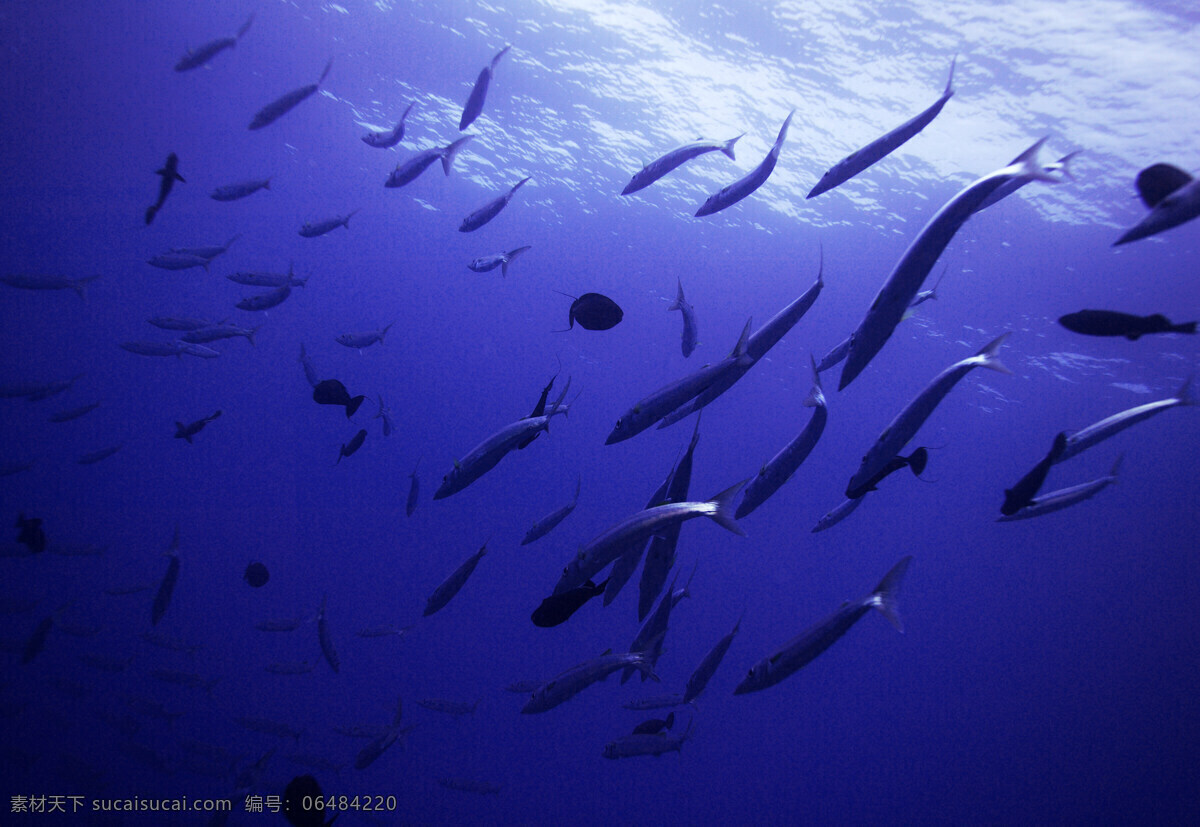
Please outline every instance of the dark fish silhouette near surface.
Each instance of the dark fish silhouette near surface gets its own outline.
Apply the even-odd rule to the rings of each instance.
[[[345,407],[347,418],[351,418],[366,397],[362,395],[351,397],[343,384],[335,379],[327,379],[320,382],[314,387],[313,398],[318,404],[329,405],[341,405]]]
[[[1158,163],[1142,170],[1137,176],[1136,183],[1141,199],[1151,211],[1142,221],[1125,233],[1115,242],[1114,247],[1156,234],[1184,223],[1200,215],[1200,182],[1181,169],[1165,163]]]
[[[204,428],[208,424],[221,416],[222,410],[217,410],[212,414],[186,425],[182,422],[176,421],[176,431],[175,438],[180,438],[185,439],[188,444],[192,444],[194,435]]]
[[[254,130],[260,129],[270,124],[291,110],[304,100],[316,92],[320,84],[328,74],[332,65],[332,58],[326,65],[317,82],[291,91],[263,107],[256,113],[248,128]]]
[[[244,579],[252,588],[259,588],[265,585],[269,579],[269,573],[267,568],[262,562],[251,562],[246,568],[244,574]]]
[[[22,512],[16,520],[15,527],[19,529],[17,542],[28,547],[31,553],[41,553],[46,549],[47,540],[42,525],[43,521],[39,518],[26,518]]]
[[[490,84],[491,79],[498,64],[504,55],[511,49],[511,45],[506,45],[501,51],[494,56],[489,65],[483,68],[464,107],[459,126],[460,131],[465,130],[481,113]]]
[[[186,183],[185,179],[178,173],[178,156],[172,151],[167,157],[165,165],[154,174],[161,176],[159,193],[156,203],[147,208],[145,215],[145,222],[148,226],[164,204],[176,180]]]
[[[584,585],[546,598],[532,614],[531,618],[535,626],[549,628],[562,624],[593,597],[603,594],[608,581],[606,580],[597,585],[590,580]]]
[[[250,27],[254,19],[254,14],[251,14],[244,24],[239,28],[234,36],[221,38],[210,41],[194,49],[189,49],[174,67],[175,71],[182,72],[197,68],[206,64],[221,51],[235,46],[240,38]]]
[[[1072,332],[1093,336],[1120,336],[1135,341],[1143,335],[1158,333],[1171,333],[1196,334],[1197,322],[1174,324],[1162,314],[1139,316],[1116,311],[1087,309],[1062,316],[1058,320],[1061,325]]]
[[[578,297],[563,293],[559,293],[574,299],[569,311],[569,331],[577,321],[582,328],[590,330],[609,330],[623,320],[623,311],[613,300],[601,294],[588,292]]]
[[[338,459],[335,464],[340,463],[340,459],[344,457],[348,457],[355,453],[362,445],[367,435],[366,429],[360,429],[349,442],[341,446]]]
[[[1060,432],[1055,438],[1051,451],[1012,488],[1005,491],[1005,499],[1000,510],[1003,515],[1010,516],[1022,509],[1030,506],[1044,482],[1052,465],[1059,461],[1067,446],[1067,432]]]

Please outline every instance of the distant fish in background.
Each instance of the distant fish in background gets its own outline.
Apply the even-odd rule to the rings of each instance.
[[[948,79],[941,97],[929,107],[910,120],[839,161],[826,172],[805,198],[810,199],[834,188],[857,175],[884,158],[920,132],[936,117],[954,94],[953,78],[956,62],[953,58]]]
[[[479,209],[473,212],[465,218],[459,228],[459,232],[471,232],[485,225],[495,218],[508,204],[519,189],[532,178],[527,176],[519,181],[506,193],[492,200]]]
[[[794,111],[794,109],[787,117],[780,129],[775,142],[762,162],[748,174],[709,197],[706,201],[695,213],[696,218],[711,215],[730,207],[751,194],[764,184],[776,166]]]
[[[47,539],[42,527],[43,521],[39,518],[26,518],[24,513],[20,513],[14,526],[19,529],[17,542],[25,546],[34,554],[45,552]]]
[[[111,456],[123,448],[123,443],[116,444],[96,451],[86,453],[82,455],[76,460],[77,464],[85,465],[89,465],[97,463]]]
[[[651,185],[687,161],[713,151],[719,151],[732,160],[736,160],[734,146],[745,133],[726,141],[698,141],[678,147],[646,165],[632,177],[630,181],[622,191],[620,195],[629,195]]]
[[[270,124],[288,112],[317,91],[321,82],[327,77],[332,65],[332,59],[327,63],[317,82],[291,91],[287,93],[265,106],[256,113],[248,127],[251,131],[260,129]]]
[[[427,600],[423,615],[430,616],[446,606],[450,601],[461,589],[487,551],[487,542],[485,542],[478,551],[473,554],[436,588]]]
[[[254,14],[251,14],[244,24],[239,28],[234,36],[215,39],[204,44],[194,49],[188,49],[184,56],[178,61],[174,68],[177,73],[197,68],[206,64],[221,51],[229,48],[233,48],[250,27],[254,19]]]
[[[229,324],[218,324],[184,332],[179,341],[195,344],[204,344],[215,341],[238,337],[246,338],[253,347],[255,343],[254,336],[259,328],[244,328]]]
[[[394,428],[394,423],[391,414],[390,408],[385,405],[381,395],[377,398],[379,407],[374,419],[382,419],[382,430],[385,437],[389,436]]]
[[[245,181],[217,187],[210,193],[210,197],[214,200],[226,202],[242,199],[262,189],[270,189],[270,177],[265,179]]]
[[[185,439],[188,444],[192,444],[194,436],[208,424],[221,416],[222,410],[217,410],[212,414],[186,425],[182,422],[176,421],[176,429],[175,438],[180,438]]]
[[[326,607],[327,595],[323,594],[322,601],[317,617],[318,636],[320,647],[324,657],[335,673],[340,672],[340,660],[335,649],[326,618]]]
[[[233,236],[223,245],[216,245],[203,246],[192,248],[171,248],[170,252],[172,253],[195,256],[210,260],[226,252],[232,244],[240,238],[241,234],[239,233]]]
[[[298,360],[301,364],[305,373],[306,379],[314,389],[320,384],[319,374],[317,374],[314,366],[308,356],[303,342],[300,343],[300,353]]]
[[[650,719],[639,724],[633,729],[632,734],[637,735],[653,735],[663,731],[668,731],[673,727],[674,719],[674,713],[673,711],[668,714],[667,719]]]
[[[243,577],[247,584],[254,588],[260,588],[268,582],[269,578],[269,572],[266,566],[260,562],[251,562],[246,568]]]
[[[100,276],[95,275],[72,279],[64,276],[36,274],[6,274],[0,276],[0,282],[16,288],[30,290],[48,290],[71,289],[75,291],[81,299],[86,300],[86,285]]]
[[[57,412],[53,414],[48,418],[50,422],[59,423],[70,421],[79,418],[100,407],[101,403],[98,401]]]
[[[569,331],[578,322],[581,327],[588,330],[609,330],[623,320],[623,311],[613,300],[601,294],[590,292],[578,297],[563,293],[559,293],[574,300],[569,310]]]
[[[493,74],[498,64],[505,54],[511,49],[511,45],[507,45],[492,58],[489,65],[484,67],[481,71],[466,103],[460,121],[459,128],[462,132],[475,121],[482,111]]]
[[[151,618],[153,626],[157,624],[163,617],[170,603],[178,578],[180,569],[179,552],[179,530],[176,526],[170,548],[163,554],[170,558],[167,570],[161,580],[153,601]]]
[[[178,158],[175,152],[170,152],[163,167],[157,170],[155,174],[160,176],[160,186],[157,201],[146,210],[145,217],[145,222],[148,226],[154,219],[157,213],[163,206],[176,181],[186,183],[185,179],[178,173]]]
[[[360,429],[351,439],[348,443],[343,444],[340,449],[339,456],[335,464],[340,463],[340,459],[344,457],[348,457],[355,453],[363,444],[367,435],[366,429]]]
[[[200,256],[184,253],[168,252],[149,259],[147,263],[160,269],[173,270],[182,270],[194,267],[201,267],[208,271],[210,259]]]
[[[1181,169],[1165,163],[1158,163],[1144,169],[1137,175],[1136,184],[1140,197],[1151,212],[1140,222],[1121,236],[1113,245],[1118,246],[1153,235],[1191,220],[1200,215],[1200,182]]]
[[[261,311],[270,309],[277,306],[291,296],[291,284],[285,284],[271,291],[247,297],[239,301],[235,306],[239,309],[250,311]]]
[[[399,163],[386,180],[384,186],[388,188],[396,188],[404,186],[414,180],[436,161],[440,160],[445,175],[449,177],[456,155],[466,143],[473,139],[473,134],[460,138],[444,147],[429,149],[423,151],[405,161]]]
[[[417,473],[421,459],[419,458],[418,462],[410,474],[410,486],[406,501],[406,516],[411,517],[415,510],[419,497],[419,479]]]
[[[677,297],[667,311],[681,310],[683,321],[683,327],[681,347],[684,358],[690,357],[697,344],[697,329],[694,309],[692,305],[686,301],[680,279],[677,278]]]
[[[325,234],[339,227],[344,227],[348,230],[348,221],[362,208],[358,208],[343,216],[338,216],[313,222],[306,222],[299,231],[299,235],[306,238],[314,238]]]
[[[314,401],[323,405],[340,405],[345,407],[347,419],[351,417],[365,399],[365,395],[356,396],[352,398],[343,384],[335,379],[327,379],[321,381],[314,386],[313,397]]]
[[[531,248],[527,245],[515,249],[505,253],[499,253],[475,258],[468,264],[468,268],[475,272],[487,272],[500,266],[502,270],[502,276],[506,277],[508,265],[519,255]]]
[[[1143,335],[1158,333],[1196,334],[1197,322],[1174,324],[1161,314],[1141,316],[1114,311],[1086,309],[1062,316],[1058,320],[1059,324],[1075,333],[1094,336],[1122,336],[1134,342]]]
[[[337,336],[335,340],[338,343],[350,348],[360,349],[371,345],[377,342],[382,344],[387,331],[393,326],[395,322],[391,322],[383,328],[375,331],[355,333],[348,333]]]
[[[392,130],[388,130],[368,133],[362,137],[363,142],[373,147],[380,148],[390,148],[400,143],[403,138],[405,129],[405,121],[416,102],[409,104],[398,123]]]

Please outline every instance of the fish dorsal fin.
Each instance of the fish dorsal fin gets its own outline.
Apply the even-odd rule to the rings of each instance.
[[[748,341],[753,320],[751,316],[747,321],[741,334],[733,350],[730,355],[731,358],[739,358],[747,354],[748,346]]]
[[[825,399],[815,358],[810,351],[810,362],[813,378],[813,386],[803,403],[804,406],[811,407],[825,406]]]
[[[1158,163],[1144,169],[1137,175],[1136,184],[1140,197],[1148,208],[1154,208],[1166,197],[1191,181],[1192,177],[1186,172],[1172,165],[1164,163]]]

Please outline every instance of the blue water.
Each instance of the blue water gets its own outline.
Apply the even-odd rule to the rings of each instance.
[[[99,274],[87,296],[0,287],[0,385],[79,380],[49,400],[0,399],[0,465],[33,464],[0,480],[1,518],[42,517],[51,549],[33,557],[4,537],[1,786],[11,796],[232,798],[232,824],[283,820],[244,811],[246,795],[279,795],[290,777],[313,771],[327,795],[396,796],[395,811],[343,814],[337,823],[1193,823],[1199,814],[1200,630],[1196,609],[1200,425],[1195,409],[1171,409],[1052,470],[1044,492],[1103,476],[1123,452],[1120,482],[1074,508],[1023,523],[994,523],[1004,492],[1044,455],[1054,435],[1174,394],[1200,361],[1196,338],[1086,339],[1056,325],[1057,316],[1091,306],[1191,321],[1200,313],[1198,223],[1114,250],[1111,243],[1144,215],[1131,184],[1139,169],[1162,160],[1195,172],[1196,11],[1184,3],[899,4],[782,3],[757,11],[675,3],[379,3],[11,4],[1,10],[3,273]],[[1072,183],[1032,185],[970,220],[941,257],[946,280],[845,392],[825,373],[830,424],[806,464],[733,535],[704,519],[682,527],[676,572],[695,579],[674,614],[654,682],[607,680],[543,715],[522,716],[511,682],[546,678],[608,649],[623,652],[638,630],[635,581],[606,609],[596,600],[553,630],[528,620],[579,546],[644,505],[689,440],[694,419],[606,448],[608,429],[640,397],[729,352],[748,316],[759,326],[814,283],[823,246],[825,289],[808,315],[702,418],[690,493],[701,499],[753,474],[808,422],[809,364],[852,331],[900,254],[942,203],[1046,134],[1045,163],[1080,148]],[[812,534],[883,427],[934,375],[1009,330],[1000,358],[1013,375],[976,371],[958,384],[910,444],[933,448],[923,482],[898,473],[839,526]],[[915,557],[900,597],[903,636],[873,613],[803,671],[761,694],[731,695],[747,668],[848,600],[863,597],[902,555]],[[693,724],[681,754],[608,762],[602,748],[646,717],[621,703],[676,690],[744,610],[741,632],[696,707],[677,710],[676,733]],[[457,456],[529,411],[552,375],[571,379],[571,414],[461,493],[429,499]],[[956,95],[923,133],[856,179],[810,202],[803,196],[832,163],[933,103],[957,53]],[[218,359],[142,357],[119,342],[172,339],[145,318],[189,314],[260,326],[255,342],[221,340]],[[458,137],[457,121],[478,71],[507,43],[483,111],[449,178],[436,165],[402,190],[381,186],[397,162]],[[681,143],[738,135],[737,162],[707,154],[631,198],[616,196],[639,166]],[[690,217],[706,197],[756,166],[791,108],[797,111],[775,172],[755,195],[707,220]],[[234,309],[253,289],[224,279],[235,270],[285,271],[310,279],[266,314]],[[179,527],[180,580],[157,631],[201,648],[188,655],[143,641],[174,528]],[[363,772],[352,766],[362,745],[333,727],[389,724],[399,697],[412,732]],[[613,330],[563,332],[570,300],[555,292],[609,294],[626,314]],[[370,397],[354,417],[314,404],[297,356],[303,341],[318,372]],[[210,270],[160,271],[145,261],[171,248],[218,244],[241,234]],[[320,91],[263,131],[245,129],[260,106],[317,78],[329,58],[334,64]],[[486,540],[490,552],[442,612],[421,618],[427,595]],[[257,18],[239,44],[191,73],[171,70],[188,47],[232,34],[252,10]],[[472,235],[456,232],[462,218],[527,175],[533,178],[494,221]],[[673,300],[678,277],[697,313],[701,344],[685,361]],[[569,500],[581,475],[579,508],[546,539],[519,547],[528,525]],[[169,151],[183,176],[150,227],[142,221]],[[389,127],[415,99],[403,143],[387,151],[366,146],[360,135]],[[228,204],[208,198],[214,187],[271,175],[270,189]],[[472,258],[526,245],[506,277],[466,269]],[[245,730],[238,717],[265,717],[304,730],[297,742]],[[321,657],[314,618],[324,595],[340,673]],[[301,239],[300,225],[359,209],[346,229]],[[333,340],[395,322],[384,342],[356,352]],[[481,703],[459,719],[418,707],[424,697]],[[142,716],[127,704],[131,694],[181,714],[170,724]],[[152,678],[162,668],[217,681],[209,692]],[[44,617],[56,619],[42,651],[22,665],[26,642]],[[495,797],[441,787],[448,776],[501,785]],[[219,409],[224,413],[186,445],[173,429]],[[256,591],[241,579],[250,560],[267,564],[271,582]],[[239,790],[234,776],[274,748],[260,779]],[[96,671],[81,655],[132,658],[124,672]],[[52,413],[99,400],[102,407],[72,422],[49,423]],[[258,632],[255,623],[288,616],[305,621],[291,633]],[[315,661],[310,674],[269,675],[268,663]],[[416,624],[402,637],[360,638],[360,628]],[[231,761],[193,759],[194,740],[228,750]],[[409,474],[419,462],[421,502],[405,517]],[[165,823],[160,816],[91,816],[92,823]],[[366,427],[363,449],[337,464],[338,447]],[[373,417],[381,394],[395,417],[390,438]],[[91,466],[79,456],[119,443],[122,450]],[[310,771],[296,755],[344,766]]]

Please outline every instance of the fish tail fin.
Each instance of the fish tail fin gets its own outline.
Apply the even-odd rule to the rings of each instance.
[[[882,579],[873,592],[873,605],[899,632],[903,633],[903,625],[897,610],[897,595],[902,580],[912,560],[912,556],[908,555],[901,559]]]
[[[182,422],[176,421],[175,424],[177,429],[176,438],[185,438],[190,444],[191,438],[186,435],[186,426]]]
[[[156,214],[158,209],[157,205],[152,205],[147,208],[145,215],[145,224],[151,224]]]
[[[400,123],[403,124],[408,116],[416,101],[414,99],[408,106],[400,119]]]
[[[511,49],[511,44],[508,44],[498,53],[494,56],[490,63],[490,69],[494,71],[500,61]]]
[[[1010,163],[1009,168],[1014,176],[1021,179],[1041,181],[1047,183],[1061,183],[1060,179],[1054,177],[1045,171],[1038,160],[1038,153],[1048,138],[1043,137],[1022,153]]]
[[[1002,373],[1011,375],[1013,372],[1001,363],[996,355],[999,348],[1011,333],[1005,332],[982,348],[975,356],[980,359],[979,366],[985,367]]]
[[[74,280],[71,284],[72,288],[82,300],[86,301],[87,297],[86,292],[86,285],[100,276],[95,275]],[[1194,322],[1192,331],[1194,333]],[[1178,331],[1182,333],[1187,331]]]
[[[1060,158],[1057,163],[1059,170],[1065,177],[1073,182],[1078,181],[1070,170],[1069,164],[1074,158],[1081,154],[1082,150],[1076,150]]]
[[[1193,322],[1183,323],[1172,325],[1169,330],[1173,333],[1190,334],[1195,334],[1197,331],[1197,322]]]
[[[677,278],[677,296],[673,303],[669,306],[668,311],[682,310],[682,308],[685,298],[680,279]]]
[[[386,334],[395,323],[395,320],[384,327],[380,334],[380,341],[381,345],[384,341],[384,338]]]
[[[919,477],[923,472],[927,464],[928,456],[928,449],[924,447],[920,447],[914,450],[908,459],[909,465],[913,472],[914,476]]]
[[[328,61],[323,70],[317,82],[318,86],[326,78],[330,71],[332,66],[333,58],[331,57]]]
[[[547,432],[550,419],[557,413],[564,400],[571,383],[571,377],[568,377],[567,382],[558,398],[550,408],[549,412],[547,415]]]
[[[775,142],[774,147],[777,148],[781,147],[786,137],[795,110],[793,109],[787,116],[780,129]]]
[[[952,60],[952,61],[946,86],[942,97],[948,99],[954,95],[955,91],[953,84],[954,75],[957,58],[956,54]]]
[[[356,209],[347,214],[342,221],[342,225],[347,229],[349,228],[349,222],[350,218],[354,216],[362,208],[356,208]]]
[[[251,329],[249,333],[246,337],[252,346],[256,346],[255,335],[262,325],[255,327]]]
[[[225,250],[229,247],[241,237],[241,233],[237,233],[228,240],[224,246]],[[269,186],[265,185],[267,189]],[[269,179],[267,179],[269,185]]]
[[[351,418],[365,399],[365,395],[360,395],[352,398],[346,406],[346,418]]]
[[[746,132],[739,135],[725,142],[720,151],[732,160],[736,160],[734,146],[740,138],[745,136]]]
[[[445,175],[449,176],[455,159],[462,146],[471,140],[474,136],[465,136],[458,139],[445,147],[441,156],[441,162]]]
[[[819,270],[816,284],[823,287],[824,286],[823,275],[823,243],[819,242]]]
[[[803,405],[807,407],[824,407],[826,402],[815,360],[810,351],[810,363],[813,376],[813,386],[808,395],[803,402]]]
[[[737,494],[748,480],[743,480],[710,498],[709,502],[714,508],[713,512],[705,515],[723,527],[732,532],[741,536],[746,536],[745,532],[735,520],[733,504]]]

